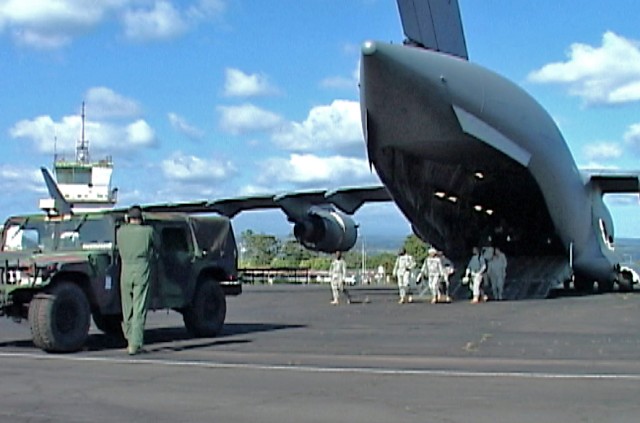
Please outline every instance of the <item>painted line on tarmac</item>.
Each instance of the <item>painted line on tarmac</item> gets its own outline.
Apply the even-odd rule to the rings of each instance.
[[[45,361],[58,361],[92,363],[146,366],[187,367],[206,369],[228,369],[274,371],[284,371],[314,373],[345,373],[371,375],[388,375],[456,377],[477,378],[509,378],[555,380],[617,380],[640,381],[640,374],[588,373],[572,373],[492,371],[476,371],[432,369],[414,369],[392,368],[323,366],[303,365],[256,364],[250,363],[229,363],[183,360],[175,360],[97,357],[58,355],[49,355],[34,353],[20,353],[0,352],[0,358],[18,358]]]

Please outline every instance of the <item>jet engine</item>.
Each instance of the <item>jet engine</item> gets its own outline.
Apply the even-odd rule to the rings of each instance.
[[[294,235],[299,242],[305,247],[311,250],[331,253],[337,251],[347,251],[353,247],[357,238],[357,225],[350,216],[336,210],[313,206],[309,210],[304,218],[295,222],[294,229]]]

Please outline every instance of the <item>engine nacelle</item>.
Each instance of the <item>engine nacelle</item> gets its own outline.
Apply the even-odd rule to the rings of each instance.
[[[310,208],[305,219],[300,221],[295,221],[294,231],[294,235],[301,244],[310,250],[330,253],[338,251],[347,251],[353,247],[357,238],[357,225],[350,216],[338,211],[315,206]]]

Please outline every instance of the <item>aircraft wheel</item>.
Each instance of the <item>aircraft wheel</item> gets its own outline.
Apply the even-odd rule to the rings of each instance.
[[[29,308],[29,319],[34,345],[48,352],[68,352],[80,350],[87,339],[90,323],[90,309],[88,301],[82,289],[74,283],[62,282],[48,289],[44,293],[38,294],[32,299]]]
[[[212,279],[208,279],[201,282],[196,290],[196,292],[191,304],[183,310],[183,318],[187,331],[196,337],[212,337],[218,335],[222,329],[226,315],[226,299],[223,291],[218,282]]]
[[[598,288],[597,292],[600,293],[605,293],[612,292],[614,287],[614,281],[612,280],[610,281],[598,282],[597,284]]]
[[[587,279],[579,277],[574,277],[573,283],[574,287],[575,290],[581,293],[589,294],[594,292],[594,281]]]
[[[633,291],[634,285],[633,286],[632,276],[629,274],[625,272],[620,272],[622,273],[619,273],[616,281],[621,292],[629,292]]]

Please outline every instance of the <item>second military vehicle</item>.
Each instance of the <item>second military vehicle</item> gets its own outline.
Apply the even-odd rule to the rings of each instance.
[[[19,320],[25,318],[29,320],[34,344],[45,351],[66,352],[80,350],[87,340],[92,316],[97,327],[107,333],[121,336],[121,307],[119,283],[120,265],[115,234],[125,217],[125,210],[107,211],[64,216],[36,215],[10,217],[4,224],[0,245],[0,314]],[[182,313],[186,329],[195,336],[215,336],[221,331],[226,315],[226,295],[240,295],[241,285],[237,277],[237,247],[229,218],[218,216],[199,217],[175,213],[145,213],[145,224],[152,226],[159,241],[159,249],[150,291],[149,310],[172,309]]]

